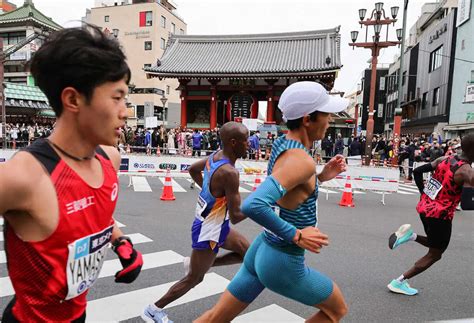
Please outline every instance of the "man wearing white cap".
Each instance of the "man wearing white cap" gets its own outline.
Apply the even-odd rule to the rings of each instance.
[[[243,264],[216,305],[195,322],[230,322],[240,313],[266,288],[304,304],[317,307],[319,311],[307,320],[307,322],[338,321],[347,313],[347,306],[340,290],[334,282],[323,274],[305,265],[305,249],[319,254],[323,246],[328,246],[328,237],[317,229],[317,211],[318,183],[332,179],[346,169],[344,158],[339,155],[331,159],[320,174],[315,174],[315,164],[309,151],[314,141],[323,139],[331,118],[331,114],[347,109],[348,101],[342,98],[330,96],[322,86],[315,82],[298,82],[289,86],[281,95],[279,106],[289,130],[287,135],[280,137],[274,142],[268,166],[268,177],[243,203],[242,210],[245,215],[264,227],[264,231],[254,240],[247,252]]]

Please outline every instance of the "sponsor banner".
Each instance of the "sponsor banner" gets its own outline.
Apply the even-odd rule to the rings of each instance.
[[[15,153],[18,151],[16,150],[0,150],[0,162],[4,162],[12,158]]]
[[[169,168],[171,172],[180,172],[187,173],[191,165],[200,159],[187,157],[173,156],[145,156],[123,155],[122,157],[121,170],[123,172],[154,173],[165,173]],[[236,167],[241,174],[249,175],[256,174],[266,174],[267,162],[247,161],[239,161],[236,162]],[[124,169],[127,162],[128,164],[128,169]]]
[[[397,192],[398,188],[399,172],[398,168],[382,168],[355,166],[350,166],[346,172],[340,174],[333,180],[321,183],[321,187],[326,188],[344,188],[347,180],[347,176],[350,176],[352,189],[377,191],[384,192]],[[322,171],[324,165],[318,165],[317,168],[318,173]]]

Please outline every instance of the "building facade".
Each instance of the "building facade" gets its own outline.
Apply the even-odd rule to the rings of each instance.
[[[3,42],[3,53],[6,59],[2,63],[3,70],[0,70],[2,74],[4,87],[6,120],[7,123],[23,123],[28,124],[37,122],[42,123],[50,123],[55,116],[53,111],[50,107],[47,99],[40,89],[36,87],[30,73],[25,68],[27,62],[36,51],[42,44],[47,35],[62,28],[50,18],[41,13],[35,6],[32,0],[26,0],[22,6],[4,13],[0,17],[0,36]],[[9,2],[3,0],[2,4],[4,11]]]
[[[332,89],[338,71],[342,65],[340,59],[340,40],[339,27],[330,29],[314,31],[271,34],[237,35],[205,35],[187,36],[175,35],[169,40],[169,45],[162,58],[151,68],[147,69],[148,76],[157,78],[178,80],[181,97],[181,126],[192,128],[214,128],[228,121],[244,118],[257,118],[259,110],[266,109],[265,121],[281,124],[282,117],[277,106],[280,95],[287,86],[299,80],[317,81],[325,85],[328,90]]]
[[[98,26],[104,31],[116,37],[123,47],[127,60],[132,72],[131,87],[129,98],[131,105],[128,124],[132,125],[145,126],[146,117],[157,117],[159,124],[164,124],[169,127],[179,126],[180,116],[180,101],[179,92],[175,90],[179,85],[178,81],[171,79],[161,80],[157,78],[147,78],[144,69],[155,65],[157,61],[163,54],[167,46],[169,37],[173,35],[181,35],[186,33],[187,26],[183,19],[178,16],[176,8],[172,1],[161,0],[147,1],[112,1],[102,0],[95,3],[96,7],[87,10],[84,22]]]
[[[382,134],[384,130],[385,121],[384,114],[386,102],[386,77],[388,74],[388,68],[379,68],[378,66],[376,74],[376,89],[375,93],[374,116],[374,134]],[[362,88],[363,98],[361,110],[361,128],[364,133],[367,129],[367,123],[369,111],[370,90],[371,80],[371,69],[366,69],[364,72],[364,76],[362,80]]]
[[[444,127],[447,137],[450,138],[474,132],[474,5],[471,0],[459,0],[456,26],[457,30],[453,80],[452,85],[451,108],[449,114],[449,125]]]
[[[17,50],[7,56],[4,65],[4,81],[9,82],[34,85],[33,84],[30,74],[25,67],[27,62],[35,51],[42,45],[46,33],[53,32],[62,28],[59,24],[56,23],[50,18],[41,13],[35,6],[32,0],[26,0],[23,6],[9,12],[0,15],[0,36],[3,40],[3,48],[4,52],[8,52],[13,49]]]

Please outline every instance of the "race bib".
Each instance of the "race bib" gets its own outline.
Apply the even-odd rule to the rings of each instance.
[[[423,192],[429,197],[434,201],[437,195],[441,190],[443,186],[442,185],[441,183],[434,178],[432,177],[430,177],[427,183],[424,188]]]
[[[86,291],[94,284],[98,277],[104,262],[109,243],[111,239],[113,229],[113,225],[102,231],[77,240],[67,246],[69,251],[66,271],[67,275],[68,293],[65,299],[68,300],[77,297]]]
[[[195,217],[201,220],[202,221],[204,221],[204,219],[202,216],[203,213],[207,207],[207,202],[200,196],[199,195],[196,207],[196,210]]]

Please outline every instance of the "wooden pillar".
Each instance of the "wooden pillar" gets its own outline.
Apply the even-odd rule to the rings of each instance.
[[[211,87],[211,92],[210,111],[210,128],[213,129],[217,127],[217,94],[216,87],[217,86],[213,85]]]
[[[187,88],[186,86],[189,81],[190,80],[179,80],[180,84],[179,89],[181,93],[180,95],[181,103],[181,111],[180,126],[186,129],[187,125],[187,105],[188,97]]]
[[[213,129],[217,127],[217,89],[217,85],[220,81],[220,79],[208,79],[208,80],[211,84],[211,88],[210,86],[211,91],[210,112],[210,129]]]
[[[267,96],[267,110],[266,121],[269,122],[274,122],[275,120],[275,109],[273,101],[274,93],[274,84],[278,81],[276,80],[270,79],[272,80],[265,80],[268,85]]]

